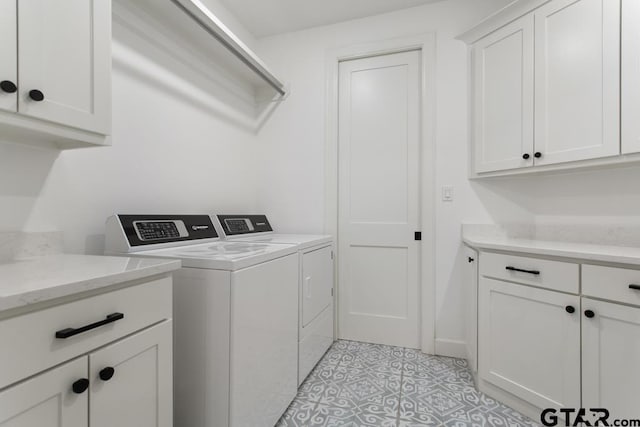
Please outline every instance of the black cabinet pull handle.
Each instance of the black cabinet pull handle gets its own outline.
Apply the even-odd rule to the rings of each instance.
[[[542,153],[540,152],[535,152],[534,155],[535,158],[540,158],[542,157]]]
[[[634,284],[630,284],[629,287],[629,289],[636,290],[640,290],[640,285]]]
[[[592,318],[596,315],[595,314],[592,310],[585,310],[585,312],[584,313],[587,318]]]
[[[68,328],[60,330],[55,333],[55,337],[59,339],[66,339],[71,337],[88,331],[111,323],[115,322],[124,318],[124,314],[120,313],[114,313],[107,315],[105,319],[79,328]]]
[[[72,391],[76,394],[81,394],[85,392],[88,389],[89,385],[89,380],[85,378],[83,378],[76,381],[72,384]]]
[[[510,271],[527,273],[529,274],[536,275],[540,275],[540,271],[536,270],[530,270],[520,269],[515,267],[509,266],[508,267],[507,265],[506,270]]]
[[[35,101],[39,102],[44,100],[44,95],[40,90],[34,89],[29,92],[29,97],[34,101]]]
[[[109,381],[113,376],[116,370],[112,367],[106,367],[99,372],[99,378],[104,381]]]
[[[573,306],[569,305],[565,307],[566,312],[570,314],[573,314],[575,312],[575,308]]]
[[[10,93],[15,93],[17,90],[17,86],[13,82],[6,80],[0,82],[0,88],[3,92]]]
[[[530,158],[530,154],[526,153],[522,155],[522,157],[524,160],[528,160]]]
[[[468,257],[468,262],[471,263],[475,261],[475,259],[471,257]]]

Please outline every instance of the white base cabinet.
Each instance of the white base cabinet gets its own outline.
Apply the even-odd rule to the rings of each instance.
[[[479,320],[480,378],[489,382],[540,408],[580,407],[580,319],[579,315],[580,297],[491,279],[482,277],[480,281],[479,297],[481,310]],[[572,313],[566,312],[569,307],[573,309]]]
[[[0,427],[169,427],[173,426],[172,313],[172,284],[170,276],[40,309],[0,320],[0,336],[8,339],[17,327],[20,338],[11,338],[16,345],[2,349],[3,362],[0,371]],[[7,373],[18,366],[21,378]],[[39,353],[36,358],[26,348]],[[66,359],[60,364],[62,353]]]
[[[624,306],[583,297],[583,314],[589,310],[593,313],[593,317],[582,316],[582,356],[583,406],[589,408],[607,408],[615,418],[638,419],[640,414],[638,407],[640,392],[638,388],[640,381],[640,324],[640,308]]]
[[[640,376],[640,291],[640,269],[586,264],[579,261],[481,250],[479,254],[478,276],[472,277],[472,270],[468,267],[464,277],[470,286],[478,280],[478,385],[481,390],[537,421],[542,410],[548,408],[603,408],[609,411],[611,419],[637,419]]]
[[[88,393],[74,393],[72,389],[74,382],[88,378],[88,367],[86,358],[81,358],[58,367],[11,388],[0,392],[0,427],[87,427],[89,404]]]

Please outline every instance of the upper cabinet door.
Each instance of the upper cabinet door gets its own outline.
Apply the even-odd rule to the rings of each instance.
[[[110,84],[111,2],[104,0],[67,0],[63,3],[46,0],[18,0],[18,55],[20,89],[18,99],[18,108],[20,113],[42,119],[103,134],[108,134],[110,125]]]
[[[78,380],[87,380],[87,358],[80,358],[34,377],[26,381],[0,392],[0,427],[88,427],[88,392],[79,388],[74,393],[73,386],[78,387]]]
[[[636,0],[622,0],[622,68],[621,72],[622,80],[621,102],[622,108],[622,154],[640,152],[640,120],[638,120],[638,111],[640,111],[640,24],[640,2]]]
[[[631,307],[583,298],[582,303],[583,313],[590,309],[594,314],[590,319],[582,314],[582,389],[583,395],[582,406],[588,408],[607,408],[611,413],[612,419],[638,418],[638,385],[640,381],[640,367],[637,363],[640,359],[640,308]]]
[[[535,159],[536,166],[616,155],[620,153],[619,130],[619,102],[620,0],[553,0],[535,11],[535,148],[540,156]]]
[[[17,92],[13,89],[17,84],[17,21],[16,0],[0,0],[0,80],[2,83],[0,86],[0,110],[7,110],[13,112],[17,112]]]
[[[151,328],[103,348],[89,356],[91,386],[90,391],[90,413],[89,426],[96,427],[130,426],[151,427],[172,427],[173,423],[172,401],[173,397],[172,354],[172,321],[166,321]]]
[[[475,172],[485,172],[533,166],[533,127],[534,91],[533,62],[534,56],[533,15],[527,15],[487,36],[473,45],[474,75],[474,118]]]

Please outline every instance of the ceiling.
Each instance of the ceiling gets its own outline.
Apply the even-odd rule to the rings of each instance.
[[[435,2],[441,0],[323,0],[319,1],[303,0],[221,0],[225,7],[231,11],[245,27],[257,37],[261,37],[345,21],[379,14]]]

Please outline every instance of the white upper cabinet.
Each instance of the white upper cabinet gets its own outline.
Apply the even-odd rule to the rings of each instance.
[[[473,48],[474,70],[474,113],[475,168],[477,172],[484,172],[533,166],[533,129],[534,89],[533,64],[534,57],[533,16],[528,15],[500,29],[476,43]]]
[[[110,29],[111,21],[110,0],[66,0],[63,5],[47,0],[18,0],[18,46],[19,80],[18,110],[22,114],[73,127],[102,134],[109,134],[111,106],[109,101],[111,92],[110,75]]]
[[[616,155],[620,153],[619,144],[619,96],[620,0],[556,0],[546,4],[535,11],[535,96],[536,102],[535,125],[535,150],[541,157],[535,159],[536,166]]]
[[[471,45],[472,64],[472,166],[471,175],[520,173],[530,171],[566,169],[597,164],[610,164],[633,160],[621,158],[620,128],[621,108],[620,54],[621,48],[621,0],[521,0],[514,2],[459,37]],[[622,100],[627,116],[623,116],[625,145],[622,152],[640,152],[640,122],[633,117],[640,107],[640,9],[636,0],[622,0],[629,3],[623,17],[624,40],[622,44],[623,73],[625,94]]]
[[[16,0],[0,0],[0,59],[0,94],[0,109],[15,112],[17,109],[17,41]]]
[[[622,68],[621,72],[622,80],[621,102],[622,108],[622,154],[640,152],[640,121],[637,116],[640,109],[640,2],[636,0],[622,0]]]

